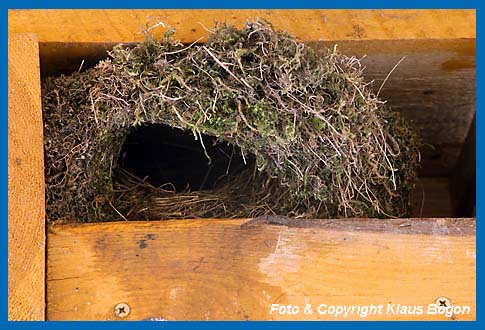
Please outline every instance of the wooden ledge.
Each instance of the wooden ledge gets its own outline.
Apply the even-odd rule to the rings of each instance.
[[[272,23],[276,28],[290,32],[298,38],[305,41],[340,40],[387,40],[476,38],[476,10],[313,10],[186,10],[111,10],[9,10],[9,32],[26,32],[34,31],[38,33],[40,42],[135,42],[143,40],[143,36],[140,32],[149,23],[155,24],[162,22],[177,29],[177,38],[184,42],[190,42],[201,37],[206,37],[215,22],[226,22],[240,27],[249,19],[260,17]],[[155,29],[155,33],[163,33]]]
[[[121,302],[129,304],[131,311],[126,320],[138,320],[160,318],[169,320],[234,319],[266,320],[333,319],[330,315],[270,315],[271,304],[291,304],[303,306],[307,303],[341,305],[375,304],[428,305],[441,296],[449,297],[455,305],[469,305],[472,313],[465,315],[453,315],[454,320],[475,319],[475,219],[332,220],[319,222],[318,226],[293,227],[256,224],[245,228],[239,226],[247,220],[189,220],[50,225],[48,233],[47,318],[51,320],[85,319],[90,320],[116,319],[113,306]],[[366,319],[416,320],[451,319],[441,315],[385,315],[369,315]],[[356,315],[350,315],[345,319],[363,319]]]

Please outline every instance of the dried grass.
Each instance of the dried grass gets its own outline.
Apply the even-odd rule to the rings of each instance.
[[[258,20],[247,24],[242,30],[223,24],[217,24],[206,45],[185,45],[172,38],[173,30],[167,32],[164,40],[157,40],[147,31],[145,42],[132,46],[117,45],[95,68],[65,76],[47,79],[43,85],[43,103],[45,132],[47,212],[48,220],[102,221],[106,220],[211,217],[250,217],[269,213],[311,218],[370,216],[374,217],[407,216],[410,205],[410,192],[414,186],[419,155],[417,137],[408,124],[373,93],[370,85],[364,81],[362,68],[357,58],[344,56],[334,48],[318,53],[282,31],[274,31],[269,23]],[[135,127],[149,124],[163,124],[189,132],[201,142],[203,133],[239,147],[244,155],[253,155],[257,162],[212,190],[176,192],[172,189],[155,187],[119,168],[117,162],[121,146],[129,131]]]

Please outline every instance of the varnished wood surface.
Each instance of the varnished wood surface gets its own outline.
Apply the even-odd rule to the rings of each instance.
[[[309,41],[338,40],[383,40],[475,38],[476,32],[475,10],[322,10],[276,10],[272,9],[260,10],[155,10],[118,10],[110,9],[106,10],[9,10],[9,32],[38,32],[40,42],[134,42],[143,40],[143,36],[140,32],[148,24],[153,25],[161,22],[176,29],[178,38],[184,42],[190,42],[202,36],[207,36],[207,29],[212,28],[215,22],[226,22],[240,27],[249,19],[262,18],[272,23],[276,29],[286,30],[302,40]],[[162,35],[163,29],[155,30],[155,34]]]
[[[8,320],[44,320],[45,296],[45,217],[44,194],[43,149],[43,130],[40,91],[39,55],[38,41],[35,35],[27,34],[10,34],[8,42],[8,194]]]
[[[48,238],[47,317],[51,320],[85,319],[92,320],[115,320],[114,308],[119,303],[127,303],[131,310],[125,320],[161,319],[172,320],[272,320],[334,319],[327,315],[282,315],[270,314],[271,304],[316,305],[400,304],[429,306],[440,296],[449,297],[453,304],[470,306],[472,312],[467,315],[454,315],[454,320],[475,319],[475,220],[471,219],[323,220],[303,228],[260,224],[239,228],[245,220],[207,220],[128,222],[49,226]],[[439,315],[370,315],[366,319],[409,319],[413,320],[450,319]],[[345,319],[362,319],[357,315],[352,315]]]

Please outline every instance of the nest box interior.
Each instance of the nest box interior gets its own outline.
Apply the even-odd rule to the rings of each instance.
[[[413,194],[413,217],[473,216],[475,208],[474,204],[474,166],[475,162],[474,145],[475,136],[473,116],[474,110],[474,47],[457,56],[452,56],[455,62],[455,68],[443,67],[443,62],[438,69],[443,75],[433,77],[431,72],[427,73],[419,72],[404,73],[406,69],[397,69],[388,80],[381,94],[383,99],[387,99],[389,105],[411,120],[423,141],[421,152],[420,176]],[[216,185],[217,178],[229,171],[236,172],[242,168],[244,161],[241,157],[231,157],[232,154],[241,155],[231,146],[215,141],[209,137],[204,137],[215,161],[210,165],[199,142],[195,141],[193,134],[161,125],[145,125],[139,127],[131,133],[126,140],[119,159],[121,167],[130,171],[156,185],[167,183],[162,177],[169,178],[176,190],[186,189],[199,190]],[[97,64],[99,60],[105,59],[108,51],[116,44],[112,43],[40,43],[41,78],[84,70]],[[343,52],[348,55],[365,56],[361,62],[367,67],[363,75],[377,87],[383,80],[391,62],[395,59],[411,56],[410,62],[417,60],[422,54],[409,54],[406,46],[401,54],[386,55],[378,54],[367,54],[355,50],[359,41],[338,43]],[[440,99],[444,91],[440,90],[449,86],[453,81],[445,75],[459,75],[461,81],[468,80],[464,86],[466,96],[471,97],[467,101],[467,107],[462,106],[454,112],[444,111],[438,122],[425,119],[434,118],[439,110],[431,107],[436,103],[435,107],[439,107]],[[453,123],[452,134],[457,136],[454,142],[443,141],[442,135],[430,134],[441,127],[445,128]],[[424,62],[417,65],[424,68],[427,62],[441,60],[442,55],[428,54]],[[411,75],[422,75],[424,80],[431,80],[425,85],[421,82],[413,84]],[[314,43],[310,45],[316,48],[333,46],[328,43]],[[467,110],[457,124],[455,117],[460,115],[455,112]],[[157,135],[166,137],[162,140],[153,138]],[[387,47],[394,42],[382,43]],[[407,104],[403,104],[405,94]],[[455,103],[461,100],[451,100]]]
[[[331,305],[361,304],[412,302],[424,306],[435,302],[438,296],[471,305],[472,313],[445,318],[441,315],[368,315],[370,320],[474,320],[476,316],[476,219],[448,219],[475,215],[475,66],[475,10],[259,10],[255,11],[107,10],[11,10],[9,14],[9,156],[8,194],[9,260],[9,320],[200,320],[204,319],[245,320],[309,320],[309,315],[274,316],[267,313],[272,303],[324,302]],[[190,43],[206,32],[197,22],[227,21],[242,25],[246,17],[263,17],[283,28],[290,27],[300,39],[313,47],[338,47],[342,53],[362,58],[366,79],[373,82],[376,93],[385,81],[379,96],[414,124],[423,141],[419,177],[413,196],[413,217],[437,219],[369,219],[313,220],[307,227],[259,225],[242,228],[247,219],[220,219],[91,223],[45,223],[41,106],[39,72],[42,79],[92,68],[119,41],[140,41],[138,30],[151,18],[165,18],[182,31],[184,43]],[[151,180],[155,186],[168,176],[180,190],[187,185],[201,189],[217,184],[215,177],[228,171],[227,156],[235,147],[204,137],[214,155],[212,169],[189,133],[159,125],[146,125],[132,131],[122,148],[119,161],[125,168]],[[235,172],[244,160],[234,158],[229,170]],[[120,305],[129,307],[121,319],[117,309]],[[314,315],[315,319],[335,320],[330,315]],[[194,151],[180,156],[180,149]],[[167,139],[154,141],[153,134]]]

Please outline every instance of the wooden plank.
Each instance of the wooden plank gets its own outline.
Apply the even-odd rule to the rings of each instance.
[[[206,28],[211,28],[216,21],[242,26],[246,20],[260,17],[270,22],[278,29],[286,30],[302,40],[310,41],[329,40],[375,40],[442,39],[476,38],[476,10],[238,10],[196,10],[9,10],[9,32],[37,32],[41,42],[67,42],[71,43],[94,42],[134,42],[144,40],[140,30],[146,26],[147,21],[154,23],[162,22],[177,29],[177,37],[186,43],[208,34]]]
[[[29,34],[9,34],[8,44],[8,208],[8,320],[44,320],[45,303],[45,228],[44,183],[43,154],[43,125],[42,121],[38,41],[35,35]]]
[[[433,304],[438,296],[448,297],[455,306],[470,306],[470,314],[452,316],[458,320],[475,320],[475,219],[399,219],[386,221],[375,219],[355,219],[351,220],[311,220],[302,223],[302,228],[270,225],[255,225],[241,228],[242,220],[188,220],[157,222],[127,222],[69,225],[50,225],[48,233],[47,316],[48,320],[116,320],[114,309],[118,303],[126,303],[131,309],[125,320],[155,319],[184,320],[250,319],[269,320],[335,319],[331,315],[282,315],[270,314],[271,304],[318,305],[384,305],[383,315],[370,315],[365,319],[450,319],[443,316],[426,314],[428,304]],[[425,306],[424,315],[392,315],[387,313],[388,303],[409,306]],[[345,319],[361,319],[356,313]]]
[[[435,217],[448,218],[454,217],[453,209],[451,199],[449,185],[449,179],[446,177],[422,177],[417,180],[415,189],[412,193],[412,207],[411,216],[418,218],[431,218]]]
[[[428,40],[425,47],[420,41],[404,41],[400,42],[390,41],[381,44],[381,51],[370,53],[361,63],[367,67],[366,74],[366,79],[374,81],[374,89],[378,91],[386,76],[399,61],[404,58],[386,82],[380,95],[394,109],[410,120],[416,128],[424,144],[421,149],[422,163],[421,176],[448,176],[454,170],[464,141],[474,116],[476,99],[476,70],[475,39],[461,40]],[[353,49],[358,50],[359,42],[353,44]],[[396,52],[390,53],[387,47],[393,48]],[[360,49],[360,54],[365,55],[364,51]],[[370,47],[369,52],[375,50]]]

